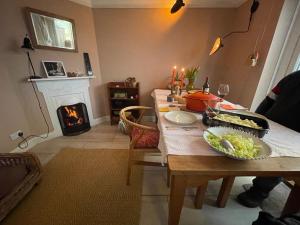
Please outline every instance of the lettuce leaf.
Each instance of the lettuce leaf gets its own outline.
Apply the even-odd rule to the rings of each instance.
[[[220,137],[223,138],[227,140],[234,146],[235,150],[234,152],[229,153],[226,148],[224,148],[221,144],[221,139],[210,134],[206,137],[211,145],[218,150],[236,157],[249,159],[256,158],[259,154],[261,149],[261,145],[255,145],[255,144],[252,138],[244,137],[242,135],[234,133],[230,133],[222,136]]]

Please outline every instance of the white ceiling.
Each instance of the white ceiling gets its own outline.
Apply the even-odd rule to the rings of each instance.
[[[69,0],[86,6],[94,8],[169,8],[176,0]],[[238,7],[248,0],[184,0],[187,7],[196,8],[234,8]]]

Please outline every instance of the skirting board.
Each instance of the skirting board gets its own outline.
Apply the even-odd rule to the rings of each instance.
[[[20,153],[25,152],[32,148],[38,144],[44,142],[44,141],[48,141],[56,137],[58,137],[54,132],[50,132],[47,138],[43,139],[44,138],[34,137],[28,140],[28,145],[26,148],[22,148],[16,147],[13,151],[12,149],[11,153]],[[39,136],[46,137],[46,134],[42,134]]]
[[[110,117],[108,116],[102,116],[104,117],[99,117],[95,119],[94,119],[91,121],[90,122],[91,126],[95,126],[104,122],[110,122]]]
[[[28,141],[28,147],[23,149],[17,147],[10,152],[13,153],[20,153],[25,152],[32,148],[38,144],[44,142],[44,141],[48,141],[52,139],[61,136],[59,135],[58,135],[54,132],[50,132],[47,138],[44,139],[36,137],[32,138],[29,140]],[[105,122],[109,122],[110,120],[109,116],[105,116],[101,117],[94,119],[90,121],[92,127],[102,123]],[[44,134],[39,135],[44,137],[47,135],[45,134]]]

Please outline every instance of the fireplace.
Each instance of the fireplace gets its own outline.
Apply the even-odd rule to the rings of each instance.
[[[57,109],[57,113],[58,117],[61,127],[63,135],[68,136],[78,135],[89,130],[90,130],[91,126],[90,125],[88,114],[86,106],[84,103],[79,103],[71,105],[61,106]]]

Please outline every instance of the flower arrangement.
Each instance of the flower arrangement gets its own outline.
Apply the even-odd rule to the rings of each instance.
[[[186,90],[189,91],[194,89],[194,84],[195,80],[198,75],[198,74],[200,67],[196,67],[188,69],[187,69],[185,74],[185,78],[187,78],[189,82],[187,86],[186,85]]]

